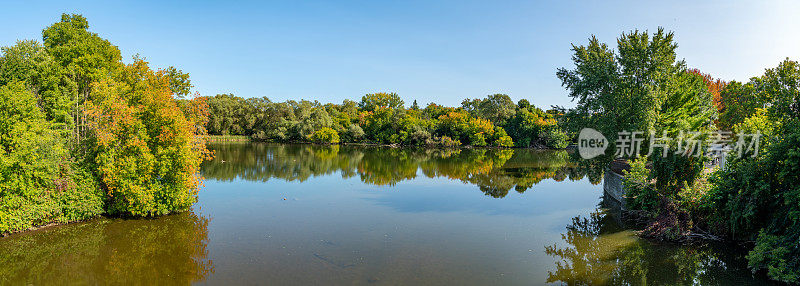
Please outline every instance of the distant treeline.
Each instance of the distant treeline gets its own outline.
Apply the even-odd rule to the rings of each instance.
[[[478,146],[564,148],[568,145],[568,135],[559,127],[558,120],[563,113],[556,108],[546,111],[531,105],[525,98],[515,104],[508,95],[502,94],[489,95],[486,99],[465,99],[460,107],[447,107],[432,103],[423,108],[419,107],[416,101],[407,109],[404,102],[396,93],[374,93],[363,96],[359,102],[345,100],[340,104],[323,104],[317,101],[299,101],[273,102],[266,98],[243,98],[228,94],[222,94],[207,98],[209,109],[209,120],[206,127],[210,135],[244,135],[260,141],[283,142],[308,142],[334,144],[339,143],[363,143],[426,146]]]

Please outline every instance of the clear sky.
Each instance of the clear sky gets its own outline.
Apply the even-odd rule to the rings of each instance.
[[[52,1],[14,1],[0,5],[0,46],[12,45],[18,39],[41,39],[41,29],[60,19],[60,13],[81,13],[89,19],[90,29],[120,47],[127,62],[137,52],[157,67],[175,66],[190,73],[196,91],[204,95],[231,93],[245,97],[267,96],[274,101],[300,99],[339,102],[347,98],[356,100],[366,93],[382,91],[397,92],[408,104],[416,98],[421,105],[431,101],[457,106],[462,99],[481,97],[493,93],[507,93],[515,100],[525,98],[541,108],[553,104],[574,106],[555,75],[557,67],[571,67],[571,44],[585,44],[592,34],[613,46],[620,33],[636,29],[653,31],[661,26],[676,33],[678,56],[686,60],[688,65],[726,80],[744,80],[763,73],[764,68],[776,66],[785,57],[800,61],[800,2],[753,1],[749,3],[734,1],[526,1],[290,1],[268,2],[142,1],[130,2]]]

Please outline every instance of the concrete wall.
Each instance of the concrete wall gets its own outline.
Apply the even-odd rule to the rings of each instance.
[[[623,176],[615,173],[609,169],[607,167],[604,173],[603,188],[605,193],[611,198],[619,202],[621,207],[624,208],[625,199],[624,198],[625,192],[622,183]]]

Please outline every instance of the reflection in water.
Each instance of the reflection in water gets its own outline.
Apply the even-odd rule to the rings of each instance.
[[[399,182],[416,178],[420,173],[429,178],[444,177],[479,186],[480,190],[491,197],[502,198],[512,189],[521,193],[545,179],[580,181],[587,175],[593,184],[598,184],[602,178],[602,169],[592,170],[587,165],[574,163],[567,151],[547,151],[520,149],[436,149],[410,148],[381,148],[367,147],[270,144],[248,143],[244,144],[217,144],[209,147],[216,152],[214,160],[205,163],[201,169],[205,177],[222,181],[228,181],[239,178],[249,181],[267,181],[274,178],[290,181],[304,181],[311,177],[340,173],[343,178],[359,176],[362,182],[375,185],[394,185]]]
[[[613,212],[595,211],[602,189],[596,185],[602,178],[602,162],[574,160],[568,151],[554,151],[475,149],[409,149],[339,146],[252,144],[211,145],[218,155],[203,166],[203,175],[208,178],[193,212],[151,219],[101,219],[13,235],[0,240],[0,285],[51,284],[122,284],[309,285],[537,285],[547,282],[580,285],[709,284],[734,285],[765,283],[754,279],[745,267],[741,252],[707,246],[658,245],[643,241],[621,227]],[[392,191],[376,192],[377,186],[392,185]]]
[[[14,285],[45,284],[49,285],[68,284],[138,284],[142,285],[187,284],[204,280],[213,270],[212,262],[207,257],[208,219],[190,212],[151,219],[132,220],[116,219],[97,219],[89,222],[55,227],[29,233],[24,233],[0,239],[0,285]]]
[[[700,245],[682,246],[667,244],[661,245],[638,239],[632,231],[623,230],[607,212],[598,210],[587,217],[574,217],[571,224],[566,227],[566,232],[561,235],[567,246],[561,247],[554,245],[545,247],[545,252],[558,260],[554,271],[550,271],[546,282],[553,283],[558,282],[569,285],[645,285],[649,284],[670,285],[760,285],[767,282],[761,277],[752,277],[739,253],[730,249],[723,249],[724,245]]]

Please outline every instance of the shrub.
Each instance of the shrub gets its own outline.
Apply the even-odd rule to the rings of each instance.
[[[357,142],[361,140],[364,136],[365,135],[363,129],[359,126],[354,124],[350,124],[348,128],[342,134],[341,139],[342,139],[347,142]]]
[[[623,186],[626,193],[626,206],[633,210],[655,211],[659,203],[659,196],[651,179],[651,172],[646,168],[647,156],[642,156],[631,162],[631,169],[624,172]]]
[[[66,161],[67,152],[61,137],[50,126],[43,113],[37,106],[35,96],[28,91],[22,83],[16,82],[0,87],[0,234],[24,230],[32,227],[49,223],[75,221],[98,215],[102,212],[102,204],[101,195],[92,183],[92,179],[83,174],[73,175],[73,163]]]
[[[549,148],[558,149],[562,149],[566,148],[569,144],[569,139],[566,133],[562,130],[556,125],[552,125],[551,127],[546,129],[543,133],[542,137],[544,137],[545,145]]]
[[[201,120],[205,116],[186,117],[172,96],[168,79],[162,71],[156,72],[149,69],[146,62],[136,59],[132,64],[124,67],[119,80],[104,79],[93,85],[92,98],[86,103],[89,125],[89,160],[96,167],[99,178],[107,190],[109,197],[108,213],[120,215],[152,216],[185,211],[195,202],[200,179],[196,174],[202,161],[208,157],[209,153],[205,146],[204,130],[196,127],[204,124]]]
[[[748,255],[749,266],[755,270],[763,269],[773,279],[794,283],[800,281],[800,249],[797,244],[800,239],[800,183],[800,123],[796,120],[778,129],[776,134],[781,134],[781,140],[775,140],[756,158],[747,157],[729,161],[724,169],[717,172],[712,178],[714,185],[709,194],[715,213],[716,221],[723,225],[728,235],[736,239],[755,240],[757,245]]]
[[[323,144],[336,144],[340,142],[340,139],[338,133],[330,127],[325,127],[313,133],[312,138],[313,138],[313,142]]]

